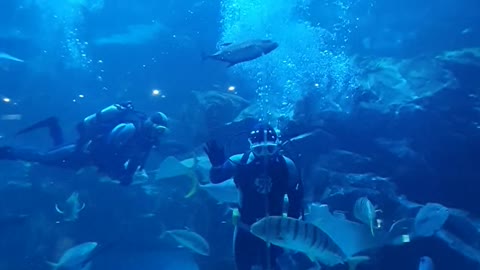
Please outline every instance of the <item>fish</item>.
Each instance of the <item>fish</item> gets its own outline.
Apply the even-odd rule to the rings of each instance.
[[[374,236],[375,235],[374,230],[375,225],[374,224],[376,221],[376,213],[382,210],[377,210],[371,202],[367,197],[361,197],[355,202],[354,209],[354,214],[355,218],[369,226],[371,231],[372,236]]]
[[[256,39],[254,40],[249,40],[237,43],[230,42],[222,44],[220,50],[213,54],[209,55],[203,55],[202,58],[203,60],[208,59],[212,59],[214,60],[228,63],[227,67],[231,67],[237,64],[244,62],[250,61],[258,58],[271,52],[276,49],[279,45],[278,43],[272,40],[266,39]]]
[[[56,211],[64,216],[64,221],[74,221],[78,219],[78,214],[86,207],[85,203],[81,204],[79,200],[79,196],[78,192],[73,192],[66,201],[65,206],[66,206],[62,211],[56,203],[55,206]]]
[[[200,183],[199,188],[205,191],[214,199],[219,203],[235,204],[239,204],[239,192],[233,179],[231,178],[221,183],[216,184],[210,183],[201,185]]]
[[[191,181],[191,187],[188,193],[183,197],[188,198],[193,196],[198,190],[200,186],[200,182],[204,182],[204,179],[209,179],[209,171],[212,166],[206,155],[187,159],[181,161],[174,157],[170,156],[164,159],[156,170],[149,172],[154,174],[156,181],[179,177],[188,177]],[[210,182],[209,180],[206,182]]]
[[[113,34],[109,36],[98,38],[94,40],[94,44],[99,46],[112,45],[139,45],[147,43],[157,39],[161,36],[168,36],[172,32],[170,28],[161,23],[156,22],[151,24],[144,24],[132,25],[128,26],[126,31],[122,33]]]
[[[317,227],[310,223],[297,219],[281,216],[269,216],[263,218],[251,225],[250,232],[255,236],[261,239],[267,243],[291,250],[304,253],[313,261],[328,266],[332,266],[347,263],[350,270],[354,270],[359,263],[369,260],[368,256],[361,256],[349,257],[343,251],[327,234]]]
[[[209,243],[200,235],[190,230],[186,229],[182,229],[180,230],[169,230],[164,232],[159,238],[165,238],[167,235],[172,237],[181,247],[184,247],[198,254],[205,256],[210,256],[210,250]]]
[[[424,257],[421,257],[419,263],[418,270],[434,270],[434,266],[433,261],[430,257],[426,256],[422,256]]]
[[[329,236],[343,251],[346,255],[350,257],[361,252],[377,249],[385,245],[384,238],[379,235],[373,237],[369,228],[364,224],[348,220],[342,217],[333,215],[330,211],[328,205],[324,204],[318,204],[314,203],[309,205],[308,212],[305,216],[305,221],[311,223],[319,228]]]
[[[75,246],[65,251],[57,263],[47,262],[54,270],[60,269],[77,270],[88,270],[91,266],[91,257],[93,252],[99,244],[96,242],[86,242]]]
[[[24,60],[17,58],[9,54],[4,52],[0,52],[0,59],[3,59],[15,62],[24,62]]]
[[[414,224],[414,229],[416,237],[427,237],[432,236],[436,232],[441,229],[447,220],[449,216],[449,210],[444,206],[440,204],[436,203],[426,203],[419,211],[415,217]]]

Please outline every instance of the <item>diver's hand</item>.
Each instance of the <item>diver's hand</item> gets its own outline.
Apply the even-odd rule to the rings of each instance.
[[[215,140],[210,140],[212,141],[207,142],[204,148],[204,150],[208,157],[213,167],[217,167],[223,165],[223,164],[226,160],[225,154],[224,151],[224,147],[219,146]]]

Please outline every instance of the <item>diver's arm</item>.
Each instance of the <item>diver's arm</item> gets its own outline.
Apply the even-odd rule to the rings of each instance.
[[[303,183],[301,179],[295,164],[291,159],[285,157],[286,162],[289,176],[289,186],[287,195],[288,197],[288,214],[287,212],[288,217],[299,218],[303,216],[303,202],[304,194]]]
[[[238,154],[233,156],[232,156],[223,163],[223,165],[216,167],[212,167],[210,170],[210,178],[211,182],[215,184],[223,182],[234,176],[235,172],[236,172],[237,164],[239,164],[241,159],[243,155],[242,154]]]

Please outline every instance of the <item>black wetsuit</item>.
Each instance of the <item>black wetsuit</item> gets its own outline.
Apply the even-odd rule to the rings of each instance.
[[[216,168],[212,169],[211,178],[212,182],[221,182],[233,172],[235,182],[240,194],[240,221],[244,226],[237,226],[234,238],[234,250],[236,270],[251,270],[252,266],[258,265],[262,266],[265,270],[279,269],[276,260],[279,255],[281,255],[282,249],[272,245],[269,249],[264,241],[254,236],[248,231],[241,227],[247,227],[265,216],[279,216],[283,215],[284,196],[288,194],[289,200],[288,216],[298,218],[301,213],[303,194],[303,188],[300,179],[292,179],[285,158],[280,155],[275,156],[266,161],[261,158],[255,158],[252,162],[248,163],[250,152],[244,154],[238,164],[229,160],[220,168]]]
[[[0,160],[20,160],[30,162],[36,162],[45,165],[74,170],[78,170],[89,166],[93,166],[97,167],[99,172],[108,176],[113,179],[119,180],[126,185],[130,184],[133,180],[133,176],[137,169],[143,167],[150,152],[153,146],[153,142],[149,141],[142,133],[141,125],[133,126],[126,122],[116,126],[124,125],[128,125],[128,129],[124,129],[131,135],[123,137],[122,131],[115,133],[109,129],[106,134],[98,135],[91,141],[86,150],[78,151],[77,144],[71,144],[64,146],[57,147],[50,151],[42,152],[32,149],[8,147],[10,146],[0,147]],[[128,160],[129,162],[127,167],[124,165]]]

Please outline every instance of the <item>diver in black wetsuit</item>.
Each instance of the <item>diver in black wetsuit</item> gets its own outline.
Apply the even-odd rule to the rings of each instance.
[[[76,143],[63,146],[63,136],[56,118],[49,118],[18,132],[17,134],[26,133],[38,128],[48,127],[56,149],[43,153],[30,149],[16,148],[5,146],[0,148],[0,159],[7,160],[21,160],[75,170],[90,166],[96,166],[99,172],[113,179],[119,180],[122,185],[129,185],[132,181],[135,173],[143,168],[153,146],[157,144],[160,137],[167,129],[168,118],[162,113],[158,112],[148,117],[144,114],[134,110],[130,102],[122,104],[115,104],[85,118],[77,127],[80,136]]]
[[[252,235],[247,228],[256,221],[266,216],[279,216],[283,215],[284,196],[288,195],[288,217],[299,218],[303,215],[303,185],[294,162],[279,153],[279,142],[275,130],[269,125],[259,123],[249,136],[250,150],[243,154],[234,155],[226,159],[223,148],[212,142],[207,143],[205,150],[212,164],[210,175],[212,183],[219,183],[233,177],[240,194],[240,224],[235,228],[234,247],[236,270],[251,270],[252,266],[260,266],[265,270],[279,269],[276,260],[282,250],[278,247],[272,246],[268,249],[266,243]]]

